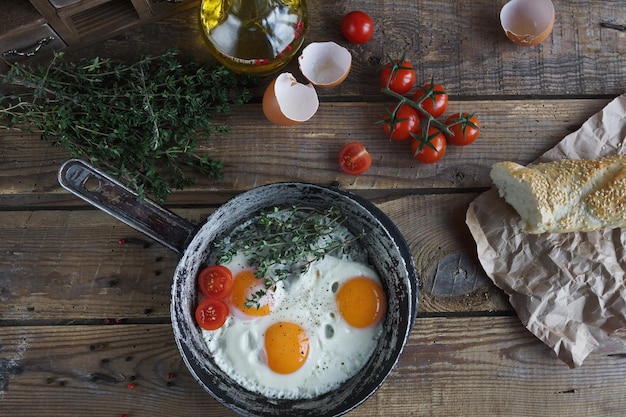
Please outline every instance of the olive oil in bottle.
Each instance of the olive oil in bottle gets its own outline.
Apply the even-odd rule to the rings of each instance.
[[[209,50],[218,61],[235,72],[262,75],[266,75],[277,71],[286,65],[295,55],[302,45],[308,26],[308,18],[305,0],[202,0],[200,10],[200,21]]]

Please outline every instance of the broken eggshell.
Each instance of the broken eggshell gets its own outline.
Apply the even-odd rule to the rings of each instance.
[[[309,82],[318,87],[333,87],[338,85],[345,80],[350,71],[352,59],[351,53],[344,47],[339,45],[334,42],[314,42],[306,46],[298,58],[299,67],[302,74]]]
[[[519,45],[526,46],[531,46],[536,45],[545,40],[551,34],[555,19],[555,13],[554,6],[551,0],[511,0],[502,7],[500,15],[501,25],[507,37],[513,42]]]
[[[269,121],[275,124],[283,126],[289,126],[298,124],[308,120],[315,114],[319,106],[319,100],[316,92],[314,86],[310,84],[306,85],[298,82],[291,73],[280,73],[266,89],[263,96],[262,107],[264,114]]]

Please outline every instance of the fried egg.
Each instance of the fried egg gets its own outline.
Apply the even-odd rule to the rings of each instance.
[[[213,331],[203,331],[204,338],[216,364],[242,386],[271,398],[310,398],[332,390],[358,372],[365,364],[373,352],[381,333],[386,309],[386,298],[379,278],[375,271],[367,265],[347,259],[329,255],[311,264],[304,274],[279,282],[276,289],[260,299],[258,306],[246,307],[245,300],[265,285],[262,279],[257,279],[243,256],[238,253],[226,266],[234,273],[233,291],[229,300],[230,316],[220,329]]]

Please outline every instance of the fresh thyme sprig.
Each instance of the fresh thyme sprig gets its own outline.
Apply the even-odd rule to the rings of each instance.
[[[259,307],[261,298],[269,291],[275,290],[277,283],[291,276],[305,272],[312,263],[333,252],[345,250],[348,245],[362,237],[366,231],[362,231],[356,236],[346,231],[344,224],[346,218],[339,210],[333,207],[323,210],[310,207],[294,206],[286,209],[277,207],[263,211],[254,220],[239,227],[227,239],[213,243],[219,254],[218,263],[229,263],[237,253],[242,253],[246,258],[250,266],[254,268],[256,277],[264,280],[264,289],[259,290],[246,301],[246,307]]]
[[[181,189],[196,182],[189,170],[214,178],[223,177],[222,162],[197,153],[200,139],[208,139],[213,132],[228,132],[227,126],[213,122],[214,115],[229,113],[233,107],[249,101],[252,95],[248,88],[256,82],[254,78],[235,74],[222,67],[208,68],[198,63],[180,60],[175,49],[158,56],[141,58],[133,64],[99,57],[74,61],[65,60],[62,53],[56,53],[48,66],[39,66],[15,63],[6,75],[0,75],[6,85],[15,91],[7,95],[0,95],[0,128],[43,133],[42,137],[66,148],[71,156],[84,159],[115,176],[143,197],[150,194],[159,202],[164,202],[174,189]]]

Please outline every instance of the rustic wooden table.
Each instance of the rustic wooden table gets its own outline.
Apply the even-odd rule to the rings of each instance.
[[[311,27],[307,41],[332,40],[347,46],[354,55],[352,71],[343,85],[320,92],[321,108],[311,121],[289,129],[268,124],[262,115],[259,90],[254,101],[226,118],[232,134],[206,144],[206,151],[226,164],[224,180],[203,180],[168,199],[168,208],[197,223],[230,197],[258,185],[280,181],[302,181],[340,185],[373,201],[396,223],[410,245],[420,277],[419,311],[413,332],[395,371],[375,395],[349,416],[618,416],[626,414],[626,349],[620,341],[599,348],[580,368],[570,369],[522,326],[503,293],[481,272],[472,238],[464,222],[469,202],[490,186],[489,167],[498,160],[530,163],[608,103],[626,88],[626,32],[601,26],[602,22],[626,25],[624,0],[555,1],[557,16],[552,35],[540,46],[525,48],[509,43],[499,27],[498,13],[505,0],[450,1],[402,0],[336,2],[309,1]],[[178,255],[158,244],[119,246],[119,238],[144,238],[139,233],[64,191],[58,184],[55,173],[68,154],[33,134],[0,133],[0,416],[223,416],[232,414],[207,395],[190,376],[176,348],[169,317],[170,284]],[[374,123],[389,100],[378,91],[378,70],[387,55],[399,57],[404,50],[416,67],[419,80],[429,81],[432,75],[451,93],[451,108],[473,109],[481,116],[483,134],[473,146],[450,149],[445,158],[434,166],[417,164],[402,145],[388,142]],[[130,59],[176,47],[192,58],[208,61],[197,24],[196,8],[103,42],[68,53],[70,57],[110,56]],[[338,28],[342,16],[353,8],[367,10],[376,22],[375,37],[366,45],[347,45]],[[340,173],[335,158],[342,144],[352,140],[361,140],[373,155],[372,169],[357,178]]]

